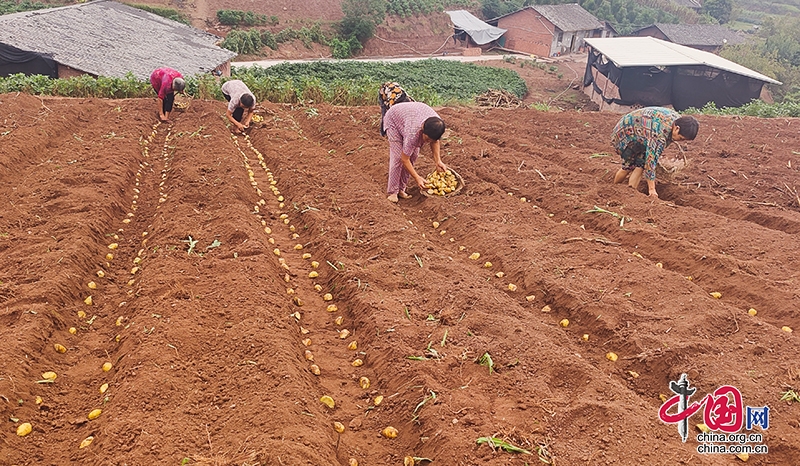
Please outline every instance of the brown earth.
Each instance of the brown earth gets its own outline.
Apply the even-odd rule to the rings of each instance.
[[[659,396],[685,371],[699,398],[727,383],[740,389],[748,406],[769,406],[768,455],[751,455],[749,464],[792,465],[800,455],[800,404],[779,401],[782,392],[800,389],[797,337],[780,327],[800,328],[798,284],[800,153],[799,120],[702,117],[698,140],[667,149],[670,157],[685,156],[689,166],[675,175],[659,174],[659,201],[610,182],[618,163],[606,141],[618,114],[463,108],[439,109],[450,129],[443,147],[444,160],[465,177],[465,190],[451,199],[412,198],[394,206],[385,200],[387,144],[378,134],[378,108],[302,107],[264,104],[265,124],[234,140],[224,124],[222,103],[195,101],[170,123],[154,127],[156,100],[61,99],[0,95],[0,198],[0,411],[6,423],[0,434],[0,465],[125,464],[335,465],[355,457],[360,465],[398,465],[407,454],[445,465],[540,465],[538,457],[557,465],[726,465],[740,462],[731,455],[698,455],[693,416],[691,438],[683,444],[675,427],[658,421]],[[497,451],[475,440],[494,434],[534,455]],[[32,423],[33,433],[19,438],[14,432],[23,421]],[[424,151],[417,168],[428,173],[434,164]],[[400,430],[395,440],[379,436],[387,425]],[[40,383],[46,370],[59,374],[53,383]],[[495,371],[475,362],[488,353]],[[318,401],[325,394],[336,400],[332,410]],[[103,414],[89,422],[86,414],[99,407]],[[272,175],[283,202],[269,189]],[[313,376],[308,353],[322,372]],[[94,443],[80,450],[79,443],[91,435]],[[596,205],[618,215],[589,212]],[[334,421],[347,427],[340,436],[333,428]]]

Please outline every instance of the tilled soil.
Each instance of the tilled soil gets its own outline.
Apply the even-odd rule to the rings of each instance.
[[[549,463],[560,465],[726,465],[741,462],[731,454],[698,455],[695,424],[703,422],[702,410],[691,418],[689,439],[683,444],[676,427],[659,421],[660,395],[672,396],[668,385],[686,372],[697,401],[724,384],[739,388],[747,406],[770,406],[768,430],[762,432],[770,453],[750,456],[749,464],[791,465],[800,457],[800,404],[779,401],[784,391],[800,389],[797,337],[781,327],[800,329],[798,278],[800,215],[800,120],[701,116],[698,139],[668,148],[665,155],[687,165],[675,174],[658,173],[659,201],[611,181],[619,163],[608,142],[619,114],[463,108],[439,109],[449,128],[443,143],[444,161],[462,174],[466,185],[459,195],[445,199],[414,196],[395,205],[385,200],[388,143],[378,135],[379,112],[376,108],[262,106],[263,124],[234,139],[225,125],[223,103],[194,101],[167,124],[156,125],[156,99],[120,100],[42,98],[16,94],[0,96],[0,353],[0,406],[5,425],[0,436],[0,465],[144,464],[331,465],[395,465],[409,455],[443,465],[515,465]],[[533,453],[510,453],[476,441],[492,435]],[[416,166],[425,174],[434,168],[426,150]],[[33,432],[23,438],[14,434],[20,423],[31,422]],[[400,431],[394,440],[380,436],[388,425]],[[336,402],[332,410],[319,401],[326,394]],[[103,409],[98,419],[86,419],[92,409]],[[53,382],[42,379],[47,370],[58,374]]]

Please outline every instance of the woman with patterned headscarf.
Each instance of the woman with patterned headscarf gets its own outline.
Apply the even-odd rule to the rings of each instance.
[[[384,117],[387,111],[395,104],[405,102],[415,102],[397,82],[386,82],[380,86],[378,100],[381,110],[381,123],[380,132],[381,136],[386,136],[386,131],[384,125]]]

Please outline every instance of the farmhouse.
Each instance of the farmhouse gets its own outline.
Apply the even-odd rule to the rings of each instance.
[[[640,37],[649,36],[686,46],[715,53],[726,44],[734,45],[745,42],[745,38],[739,33],[721,25],[709,24],[673,24],[657,23],[632,32],[631,35]]]
[[[576,3],[555,5],[539,5],[529,6],[515,12],[494,19],[488,22],[508,31],[505,34],[505,47],[512,50],[540,56],[556,56],[576,52],[583,48],[585,38],[596,37],[604,37],[608,35],[602,23],[594,16]]]
[[[603,109],[626,111],[635,106],[672,106],[679,111],[692,107],[700,108],[712,101],[719,107],[738,107],[760,97],[764,83],[781,84],[780,82],[711,53],[650,37],[622,37],[585,39],[589,49],[583,84],[585,93]]]
[[[94,76],[123,77],[129,72],[139,79],[146,80],[154,68],[169,66],[188,76],[212,71],[225,76],[230,75],[230,60],[237,54],[215,45],[221,38],[200,30],[139,9],[109,0],[96,0],[82,4],[4,15],[0,16],[0,75],[5,76],[16,73],[41,74],[53,77],[66,77],[86,74]]]

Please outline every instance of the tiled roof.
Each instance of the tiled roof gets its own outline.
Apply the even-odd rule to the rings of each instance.
[[[710,24],[674,24],[656,23],[653,26],[659,29],[671,42],[688,46],[721,46],[727,43],[732,45],[745,42],[745,38],[739,33],[723,26]]]
[[[122,77],[131,71],[138,79],[148,79],[152,70],[164,66],[172,67],[187,76],[210,71],[234,57],[235,53],[214,45],[222,38],[142,10],[109,0],[96,0],[90,2],[63,7],[10,14],[0,16],[0,42],[22,49],[50,55],[56,62],[93,75]]]
[[[602,29],[603,25],[597,18],[576,3],[570,4],[546,5],[537,5],[529,7],[536,11],[561,30],[567,32]]]

